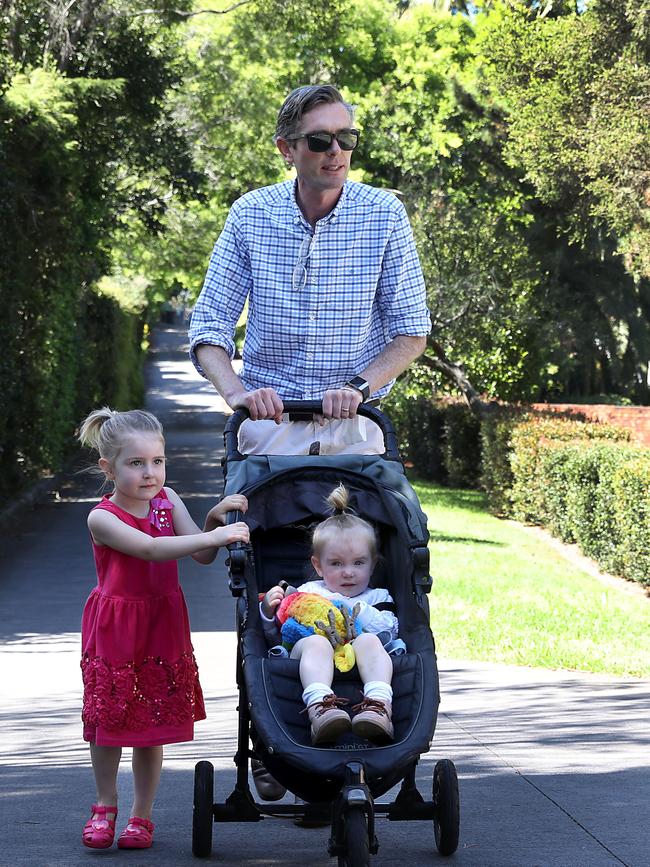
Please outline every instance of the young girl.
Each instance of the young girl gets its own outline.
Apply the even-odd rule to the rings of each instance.
[[[327,637],[316,634],[301,639],[292,647],[291,658],[300,660],[300,677],[303,688],[303,698],[311,724],[311,737],[314,744],[333,740],[349,729],[362,737],[379,742],[392,739],[392,661],[376,634],[388,631],[392,639],[397,638],[398,620],[390,610],[379,610],[373,606],[394,601],[386,589],[368,587],[377,558],[377,539],[374,529],[369,523],[347,511],[349,496],[346,488],[340,484],[327,499],[335,514],[318,525],[314,532],[312,564],[321,580],[306,582],[299,587],[300,592],[319,593],[329,599],[349,600],[352,608],[358,606],[358,622],[363,631],[352,641],[359,673],[364,685],[364,697],[361,703],[352,708],[353,718],[341,707],[348,702],[335,696],[331,687],[333,676],[333,648]],[[259,607],[267,635],[271,631],[275,611],[284,597],[286,590],[276,585],[266,593]]]
[[[193,723],[206,717],[191,640],[187,608],[178,580],[177,559],[189,555],[204,565],[213,561],[218,547],[237,541],[249,541],[248,526],[242,522],[222,526],[227,511],[248,509],[244,496],[230,496],[209,511],[201,532],[177,494],[165,484],[165,446],[161,424],[152,414],[138,410],[117,413],[105,407],[90,414],[80,426],[79,440],[99,452],[99,469],[113,484],[113,491],[90,511],[88,523],[99,582],[85,604],[82,621],[83,726],[85,740],[90,742],[91,759],[97,788],[97,801],[83,830],[82,843],[91,848],[109,848],[113,843],[117,810],[117,772],[123,746],[133,746],[134,800],[129,821],[117,840],[120,848],[150,848],[154,826],[150,819],[162,765],[163,745],[193,739]]]

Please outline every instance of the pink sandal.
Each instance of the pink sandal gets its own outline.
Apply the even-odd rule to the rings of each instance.
[[[115,831],[115,820],[118,812],[116,806],[109,806],[93,804],[91,808],[91,817],[84,827],[82,834],[82,842],[87,847],[97,849],[102,849],[109,848],[113,843]],[[109,819],[105,818],[107,813],[114,813],[113,818]],[[92,817],[97,813],[97,818]]]
[[[133,816],[128,819],[128,824],[118,837],[118,848],[125,849],[142,849],[152,847],[153,838],[154,824],[148,819]]]

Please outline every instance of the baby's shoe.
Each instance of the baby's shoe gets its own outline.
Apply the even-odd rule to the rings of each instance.
[[[131,816],[128,821],[127,825],[118,837],[118,848],[123,849],[138,849],[151,848],[153,841],[154,823],[147,819],[135,816]]]
[[[115,820],[118,811],[116,806],[109,806],[93,804],[91,808],[91,817],[84,827],[82,835],[82,841],[84,845],[90,848],[103,849],[112,846],[115,830]],[[113,814],[113,818],[108,819],[106,814]]]
[[[311,740],[314,745],[321,743],[334,741],[343,733],[350,730],[351,724],[350,716],[341,706],[349,703],[347,699],[337,697],[334,693],[330,693],[320,701],[313,702],[306,708],[311,724]]]
[[[394,739],[394,730],[392,722],[392,705],[388,702],[365,697],[361,703],[352,708],[353,716],[351,725],[353,733],[368,740],[379,743]]]

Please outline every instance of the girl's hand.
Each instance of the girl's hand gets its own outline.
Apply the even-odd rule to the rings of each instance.
[[[285,595],[285,590],[279,586],[274,586],[266,593],[262,601],[262,613],[270,620],[274,615],[275,609],[280,605]]]
[[[248,502],[245,496],[238,494],[226,496],[208,512],[205,521],[205,530],[212,530],[217,526],[225,524],[226,514],[231,511],[238,511],[245,513],[248,508]]]
[[[223,527],[219,527],[209,532],[212,540],[215,547],[221,547],[236,542],[248,543],[250,540],[250,533],[248,525],[243,522],[237,522]]]

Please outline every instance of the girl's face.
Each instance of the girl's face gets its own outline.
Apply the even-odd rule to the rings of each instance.
[[[366,535],[352,530],[344,530],[343,532],[327,540],[324,545],[320,555],[313,555],[311,561],[314,568],[324,582],[327,589],[347,597],[353,597],[367,590],[374,565]]]
[[[156,433],[133,433],[124,438],[119,452],[113,463],[103,458],[98,463],[109,479],[114,480],[115,486],[114,499],[129,504],[148,503],[163,486],[166,479],[164,442]]]

